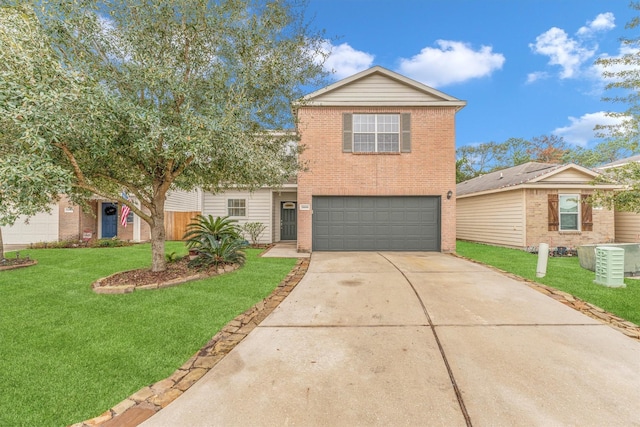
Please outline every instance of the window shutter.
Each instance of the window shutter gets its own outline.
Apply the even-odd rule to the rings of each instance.
[[[588,194],[581,194],[581,207],[582,227],[582,231],[593,231],[592,206],[587,200],[589,196]]]
[[[558,231],[559,227],[559,209],[558,194],[548,194],[548,231]]]
[[[351,152],[353,151],[352,120],[352,113],[343,113],[343,147],[342,152]]]
[[[401,152],[406,153],[411,152],[411,113],[401,113]]]

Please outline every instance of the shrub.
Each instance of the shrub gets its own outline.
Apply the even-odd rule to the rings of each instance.
[[[240,231],[236,220],[229,219],[228,216],[215,218],[211,215],[205,216],[198,214],[191,223],[187,225],[187,231],[183,237],[186,241],[186,244],[189,249],[196,249],[203,245],[207,245],[211,246],[211,238],[214,241],[220,241],[225,238],[229,238],[235,240],[240,239]]]
[[[227,263],[235,263],[243,266],[246,259],[244,251],[245,245],[242,240],[230,236],[226,236],[219,240],[214,239],[212,235],[208,235],[201,244],[192,249],[197,255],[194,259],[189,262],[189,266],[197,268],[205,268],[211,266],[216,266]]]
[[[174,251],[170,252],[172,253],[166,253],[165,256],[167,263],[174,263],[178,261],[183,257],[179,255]]]
[[[93,240],[89,242],[89,246],[94,248],[111,247],[116,247],[131,246],[132,243],[122,240],[116,237],[109,239],[101,239]]]
[[[242,229],[244,233],[248,234],[252,244],[257,245],[261,234],[267,227],[266,225],[260,222],[250,222],[243,224]]]

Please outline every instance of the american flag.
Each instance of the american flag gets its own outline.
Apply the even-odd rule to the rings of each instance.
[[[121,225],[125,227],[127,226],[127,218],[130,212],[130,207],[123,203],[122,205],[121,214]],[[121,194],[121,195],[124,199],[128,201],[130,199],[129,198],[124,190]]]

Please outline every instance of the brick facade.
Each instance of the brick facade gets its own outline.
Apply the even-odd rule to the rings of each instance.
[[[358,196],[373,195],[396,196],[404,195],[441,196],[441,250],[445,252],[455,251],[455,193],[450,200],[446,196],[448,191],[455,192],[455,107],[335,107],[303,106],[298,109],[298,127],[301,137],[301,144],[305,149],[299,157],[306,169],[298,174],[298,204],[312,204],[312,196],[340,196],[345,195]],[[342,113],[411,113],[411,153],[343,153],[342,148]],[[309,211],[298,211],[298,251],[309,252],[312,247],[312,205]]]
[[[541,242],[548,243],[550,247],[562,246],[572,248],[585,244],[604,243],[614,242],[615,236],[615,226],[614,211],[602,208],[593,208],[592,212],[593,226],[593,231],[548,231],[548,194],[588,194],[588,191],[572,189],[528,189],[526,193],[526,245],[537,247]]]
[[[98,234],[99,228],[98,222],[99,218],[98,212],[101,207],[101,201],[95,200],[89,201],[89,207],[90,211],[85,211],[79,206],[73,203],[63,194],[58,204],[59,216],[59,240],[82,240],[85,233],[90,233],[92,239],[96,239],[100,237]],[[118,224],[117,235],[119,239],[127,241],[134,240],[134,223],[129,223],[126,228],[120,224],[120,210],[118,213]],[[150,229],[148,225],[145,221],[139,220],[140,232],[140,240],[145,241],[150,239]]]

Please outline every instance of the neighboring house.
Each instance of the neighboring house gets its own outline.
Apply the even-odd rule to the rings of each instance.
[[[640,214],[629,212],[623,212],[615,210],[615,241],[618,243],[640,243]],[[609,169],[623,166],[626,164],[633,162],[640,162],[640,155],[637,155],[606,164],[598,168],[604,172]]]
[[[138,242],[150,240],[150,230],[148,224],[132,213],[127,216],[126,227],[121,222],[121,210],[119,205],[109,200],[96,197],[92,198],[88,203],[90,211],[86,212],[79,206],[71,202],[65,195],[61,195],[60,200],[53,205],[50,213],[40,213],[30,218],[27,224],[22,217],[16,221],[12,227],[2,227],[3,241],[5,245],[24,245],[41,242],[51,242],[67,240],[76,240],[105,239],[117,237],[122,240]]]
[[[547,243],[551,247],[561,246],[571,248],[584,244],[613,242],[615,235],[614,213],[610,210],[591,206],[586,200],[595,188],[591,182],[599,173],[574,164],[562,165],[530,162],[518,166],[486,174],[457,184],[457,238],[472,241],[519,248],[537,247],[540,243]],[[600,189],[611,190],[620,187],[616,185],[597,185]]]
[[[241,225],[247,222],[260,222],[267,226],[260,238],[261,243],[297,240],[298,251],[335,250],[455,251],[456,228],[455,171],[455,115],[467,103],[381,67],[373,67],[308,95],[294,106],[300,142],[305,147],[299,159],[306,168],[298,174],[297,182],[289,182],[278,188],[263,188],[250,192],[239,189],[217,194],[198,191],[190,193],[176,191],[167,198],[165,221],[168,239],[179,239],[187,222],[195,215],[229,216]],[[92,228],[82,222],[72,234],[90,227],[97,237],[105,237],[104,210],[114,206],[104,201],[94,201],[96,217]],[[133,241],[140,232],[140,240],[145,240],[143,224],[136,225],[134,216],[132,230],[117,229],[117,234],[133,232]]]

